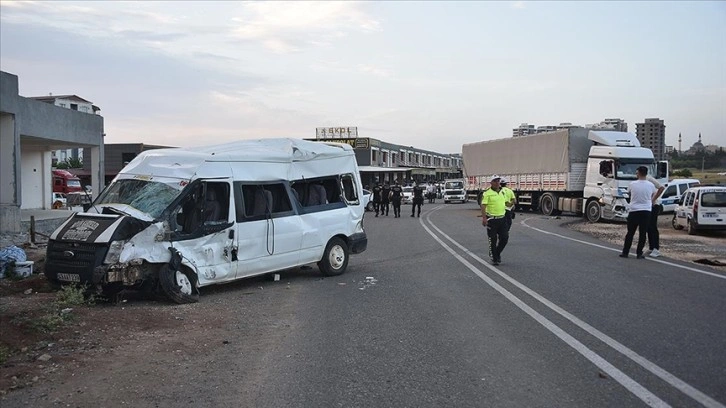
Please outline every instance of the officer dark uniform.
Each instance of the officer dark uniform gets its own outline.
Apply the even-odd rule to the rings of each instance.
[[[397,218],[401,216],[401,204],[403,193],[402,187],[396,179],[395,185],[391,187],[390,195],[390,200],[392,203],[394,214],[394,218]]]
[[[501,263],[501,254],[508,241],[508,230],[505,216],[506,212],[506,198],[504,193],[501,189],[499,176],[496,175],[491,178],[491,188],[487,189],[482,195],[480,203],[482,214],[482,225],[487,228],[487,232],[489,244],[489,254],[493,265],[498,265]]]
[[[412,210],[411,217],[414,217],[415,211],[418,206],[418,217],[420,217],[421,207],[423,203],[424,199],[423,194],[424,189],[417,184],[413,188],[413,193]]]
[[[385,216],[388,216],[390,199],[391,186],[386,182],[383,186],[382,188],[381,197],[381,214],[382,216],[385,212]]]
[[[382,186],[380,182],[376,179],[375,181],[375,185],[372,190],[373,196],[373,200],[375,212],[375,217],[378,217],[380,209],[381,199],[381,195],[383,187]]]
[[[513,191],[507,185],[507,180],[504,176],[500,180],[501,191],[504,193],[506,201],[505,203],[506,209],[505,218],[507,222],[507,230],[510,231],[515,215],[514,209],[516,202],[516,197]]]

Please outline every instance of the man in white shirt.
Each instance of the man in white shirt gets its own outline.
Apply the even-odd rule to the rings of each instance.
[[[627,232],[622,253],[618,256],[625,258],[628,257],[636,229],[639,230],[639,237],[636,254],[638,259],[644,259],[643,251],[645,244],[647,231],[652,209],[657,199],[656,188],[651,182],[647,180],[648,167],[642,166],[636,170],[638,180],[632,182],[629,187],[630,201],[630,207],[627,222]]]

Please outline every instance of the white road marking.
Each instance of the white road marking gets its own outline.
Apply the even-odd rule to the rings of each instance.
[[[490,278],[483,272],[469,262],[432,232],[422,219],[418,219],[425,230],[445,249],[460,262],[494,289],[548,330],[582,355],[637,397],[651,407],[671,407],[669,405],[623,372],[546,318]],[[439,206],[428,213],[435,211]],[[489,265],[490,269],[496,269]]]
[[[617,252],[621,252],[621,250],[610,247],[589,242],[569,237],[559,234],[547,231],[529,225],[525,222],[534,218],[530,217],[520,221],[520,224],[526,227],[544,234],[555,236],[564,239],[595,247]],[[715,273],[691,267],[670,262],[660,259],[655,259],[650,257],[646,257],[647,260],[659,263],[702,274],[726,280],[726,275],[722,275]]]
[[[438,206],[428,212],[425,218],[432,228],[465,253],[541,303],[627,357],[672,386],[708,408],[726,408],[723,404],[717,401],[665,370],[598,330],[566,311],[485,261],[454,240],[435,225],[430,219],[430,213],[443,207]],[[431,232],[421,219],[421,223],[430,235],[461,262],[486,282],[499,291],[498,287],[506,291],[458,254]],[[611,248],[583,241],[575,240],[576,241],[610,250]],[[647,402],[622,382],[618,381],[640,398]],[[634,381],[619,371],[627,380]],[[555,326],[544,317],[538,314],[541,318]],[[594,353],[578,342],[584,348],[589,352]],[[518,298],[510,294],[514,298],[521,302]],[[580,351],[569,343],[567,344]],[[541,231],[550,235],[547,231]],[[534,316],[525,310],[529,315]]]

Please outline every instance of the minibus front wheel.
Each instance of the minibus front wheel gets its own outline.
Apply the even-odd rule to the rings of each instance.
[[[347,243],[342,239],[338,237],[331,238],[326,247],[322,259],[318,262],[318,266],[322,274],[326,276],[334,276],[341,275],[347,267],[349,255],[349,249]]]
[[[173,247],[168,249],[172,252],[172,257],[169,263],[161,267],[159,271],[159,282],[163,291],[169,299],[176,303],[181,304],[198,302],[199,298],[196,286],[196,275],[188,268],[181,264],[181,254]]]

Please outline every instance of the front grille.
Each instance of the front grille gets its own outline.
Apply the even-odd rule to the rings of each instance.
[[[453,191],[448,191],[444,194],[449,195],[463,195],[464,193],[463,191],[459,190],[451,190]]]
[[[48,245],[47,252],[46,271],[46,275],[54,280],[58,273],[80,274],[82,282],[91,282],[95,267],[102,264],[107,252],[108,248],[107,244],[92,244],[51,240]]]

